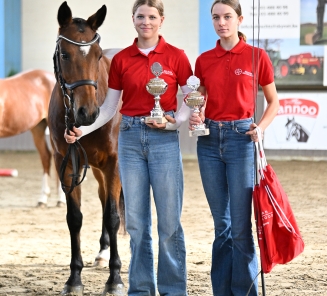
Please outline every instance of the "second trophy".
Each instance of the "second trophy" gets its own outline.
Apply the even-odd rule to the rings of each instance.
[[[193,90],[188,94],[184,100],[186,105],[192,109],[195,114],[199,115],[200,111],[200,109],[205,103],[205,99],[203,95],[198,91],[197,90],[200,85],[200,81],[198,77],[194,76],[190,76],[187,81],[187,85],[189,88]],[[199,123],[201,124],[191,126],[195,129],[189,131],[189,136],[191,137],[196,136],[200,136],[209,135],[209,129],[207,128],[206,127],[205,123]]]
[[[166,118],[164,116],[164,112],[161,107],[160,104],[160,95],[164,94],[168,88],[168,84],[162,79],[158,77],[163,73],[163,69],[160,63],[156,62],[154,63],[153,63],[151,67],[151,71],[156,77],[152,79],[148,82],[146,86],[146,90],[151,94],[155,96],[154,98],[155,102],[154,108],[152,109],[151,114],[149,117],[145,117],[145,122],[148,123],[155,121],[158,123],[163,123],[167,122]]]

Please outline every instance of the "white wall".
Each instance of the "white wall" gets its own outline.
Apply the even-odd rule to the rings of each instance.
[[[22,0],[22,70],[33,69],[37,68],[47,70],[53,72],[53,62],[52,57],[54,52],[58,28],[57,17],[58,8],[64,0]],[[107,15],[103,25],[98,29],[101,36],[101,45],[103,49],[110,48],[123,48],[131,44],[136,36],[131,17],[134,0],[68,0],[67,2],[71,9],[74,17],[80,17],[86,19],[93,14],[104,4],[107,6]],[[163,0],[165,8],[165,20],[160,33],[165,37],[166,41],[177,47],[184,49],[193,67],[198,54],[199,44],[199,31],[198,27],[199,19],[199,13],[198,0]],[[0,138],[0,150],[34,150],[35,148],[30,131],[23,134],[8,138]],[[184,156],[195,155],[196,144],[195,146],[196,138],[189,138],[188,133],[188,127],[185,123],[180,129],[180,135],[181,149]]]
[[[57,17],[57,12],[63,0],[53,0],[49,1],[41,0],[22,0],[22,70],[37,68],[53,71],[53,66],[52,57],[55,49],[55,45],[58,28]],[[73,17],[80,17],[86,19],[97,11],[104,3],[107,7],[107,15],[105,21],[98,31],[101,36],[101,45],[103,49],[110,48],[123,48],[129,46],[133,41],[136,36],[131,17],[134,0],[69,0],[67,2],[72,11]],[[165,21],[161,31],[167,42],[180,48],[184,49],[191,62],[192,67],[194,67],[195,60],[198,55],[199,43],[199,34],[198,30],[199,14],[198,0],[164,0],[165,12]]]

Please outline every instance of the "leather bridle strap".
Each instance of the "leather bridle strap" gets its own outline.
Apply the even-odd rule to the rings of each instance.
[[[72,90],[80,86],[87,85],[91,85],[95,87],[96,90],[97,88],[97,82],[92,80],[81,80],[74,82],[70,84],[66,83],[65,82],[65,87],[70,90]]]
[[[69,144],[67,152],[61,164],[60,169],[59,176],[61,183],[61,187],[65,194],[68,194],[72,192],[74,188],[82,183],[86,175],[87,169],[88,168],[89,168],[87,155],[84,149],[78,141],[74,142],[76,143]],[[72,178],[70,186],[63,183],[66,169],[69,159],[71,160],[72,166],[72,174],[68,175]],[[82,151],[84,158],[85,163],[83,166],[83,173],[82,178],[79,182],[80,175],[79,173],[80,167],[80,150]]]

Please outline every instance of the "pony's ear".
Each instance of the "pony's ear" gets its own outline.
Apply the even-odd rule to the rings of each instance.
[[[60,27],[64,27],[71,23],[72,19],[72,14],[71,10],[67,4],[66,0],[65,2],[63,2],[59,8],[57,18],[58,22],[60,26]]]
[[[97,31],[97,30],[102,24],[106,16],[107,10],[106,5],[103,5],[98,11],[87,19],[87,22],[92,29],[92,30]]]

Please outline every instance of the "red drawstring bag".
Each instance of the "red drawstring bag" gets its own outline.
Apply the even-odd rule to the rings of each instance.
[[[258,242],[260,251],[261,265],[264,273],[269,273],[276,264],[285,264],[303,252],[304,248],[304,243],[299,230],[292,210],[288,198],[281,185],[272,167],[267,163],[264,152],[262,143],[261,130],[257,128],[257,132],[259,140],[256,144],[256,151],[257,173],[260,177],[259,184],[255,185],[253,193],[253,197],[254,211],[257,229]]]

